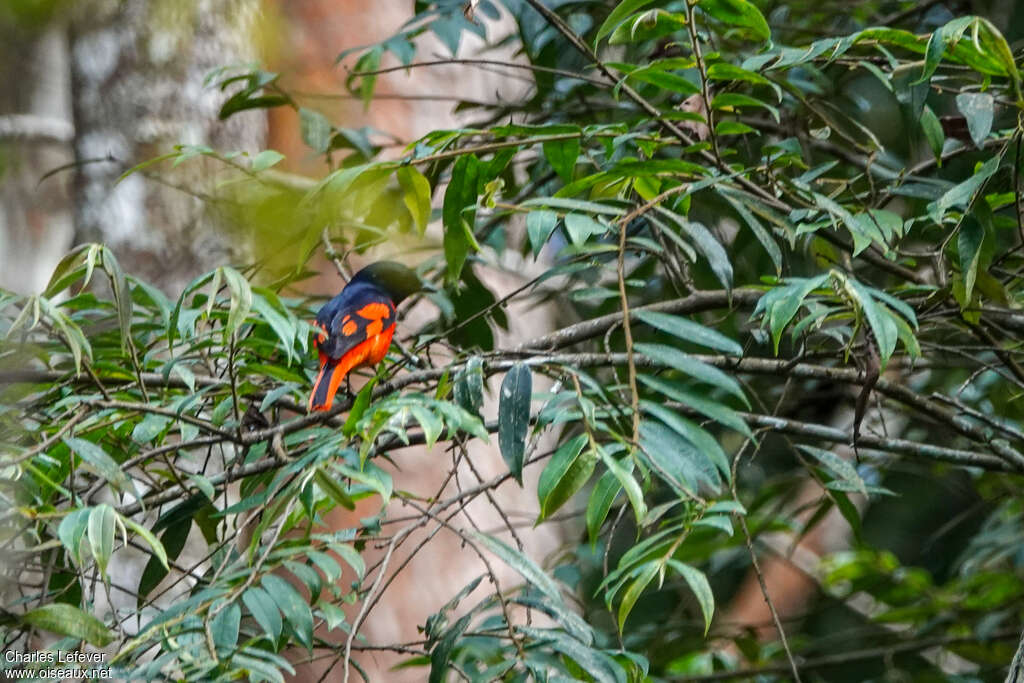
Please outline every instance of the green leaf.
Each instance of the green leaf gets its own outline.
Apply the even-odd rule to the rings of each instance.
[[[276,295],[269,289],[258,287],[252,289],[251,302],[251,307],[259,316],[265,320],[278,338],[285,353],[289,366],[295,354],[294,343],[298,333],[297,326],[287,316],[287,310],[284,314],[279,310],[280,302]],[[279,306],[274,306],[272,302],[276,302]]]
[[[271,597],[280,609],[286,621],[291,627],[299,643],[308,649],[312,649],[313,627],[313,620],[310,607],[290,583],[281,577],[268,573],[261,578],[262,586]]]
[[[455,379],[454,394],[457,403],[465,410],[471,414],[479,417],[484,400],[483,392],[484,388],[483,363],[480,356],[473,356],[467,360],[464,369],[459,372]]]
[[[697,94],[701,92],[699,84],[688,78],[665,68],[659,68],[662,66],[656,62],[631,70],[623,81],[629,80],[633,81],[637,80],[654,85],[661,90],[675,93],[685,96]]]
[[[591,237],[605,234],[608,230],[608,227],[590,216],[582,213],[568,213],[564,219],[564,224],[572,245],[581,246]]]
[[[798,448],[822,464],[837,478],[851,485],[853,489],[865,495],[868,493],[865,483],[851,463],[829,451],[803,444],[798,444]]]
[[[271,596],[264,589],[257,586],[252,586],[243,593],[242,600],[249,612],[260,626],[272,644],[276,645],[280,637],[283,625],[279,609]]]
[[[550,577],[527,556],[494,537],[470,529],[468,534],[495,555],[517,572],[533,586],[539,590],[549,599],[555,603],[560,604],[564,601],[555,581]]]
[[[424,234],[430,219],[431,209],[431,189],[429,181],[415,166],[407,165],[399,168],[396,172],[396,176],[403,191],[403,201],[413,219],[420,235]]]
[[[764,17],[756,6],[746,0],[699,0],[697,7],[713,18],[725,24],[746,29],[757,38],[767,42],[770,38],[770,29]]]
[[[333,630],[347,623],[345,614],[343,610],[334,604],[321,602],[318,606],[319,611],[323,617],[328,630]]]
[[[689,220],[666,209],[658,207],[657,212],[672,221],[697,247],[706,258],[712,270],[725,289],[730,289],[732,285],[733,275],[731,260],[723,246],[703,224]]]
[[[624,634],[624,624],[629,614],[632,610],[637,600],[659,571],[660,567],[657,562],[650,562],[642,566],[638,575],[630,584],[624,593],[619,606],[617,620],[619,631]]]
[[[623,487],[613,471],[607,471],[599,479],[592,491],[586,511],[586,521],[588,536],[591,546],[595,546],[601,527],[604,523],[614,502]]]
[[[347,418],[342,427],[342,432],[346,437],[350,437],[355,434],[358,428],[358,424],[366,412],[372,399],[373,390],[377,383],[377,378],[374,377],[362,387],[356,396]]]
[[[696,521],[694,525],[705,526],[721,530],[729,536],[732,536],[734,532],[730,518],[725,515],[708,515]]]
[[[834,501],[838,510],[850,526],[857,544],[861,546],[865,544],[862,534],[861,513],[857,506],[852,503],[844,492],[832,490],[830,496]]]
[[[106,580],[106,569],[113,551],[115,528],[117,514],[109,504],[104,503],[92,508],[88,521],[88,537],[91,552],[101,575]]]
[[[959,110],[966,118],[970,135],[975,146],[981,149],[992,128],[994,113],[994,97],[988,93],[962,93],[956,96],[956,103]]]
[[[861,311],[867,320],[876,340],[881,363],[881,369],[884,370],[898,340],[898,330],[892,319],[893,314],[880,304],[876,302],[867,289],[854,279],[848,277],[845,281],[845,286],[860,306]]]
[[[623,460],[624,465],[617,461],[598,444],[595,449],[608,470],[615,476],[626,493],[634,512],[637,524],[642,526],[647,516],[647,509],[642,490],[632,474],[633,462],[632,458]]]
[[[393,491],[393,486],[390,476],[384,471],[368,462],[361,470],[334,461],[331,466],[340,474],[366,486],[380,495],[384,504],[389,501]]]
[[[80,373],[83,354],[87,359],[93,360],[91,344],[78,325],[49,300],[44,297],[36,297],[35,320],[38,321],[40,309],[55,323],[60,332],[61,336],[71,352],[74,359],[76,374]],[[28,311],[30,307],[26,307],[23,312]]]
[[[617,27],[609,38],[609,45],[615,45],[655,40],[682,30],[686,27],[687,20],[685,15],[678,13],[673,13],[657,8],[633,15]]]
[[[714,110],[719,110],[734,111],[738,107],[754,107],[766,109],[778,123],[780,119],[780,115],[777,108],[759,99],[744,94],[728,92],[717,94],[712,100],[711,107]]]
[[[92,466],[101,476],[117,488],[121,490],[127,490],[131,488],[131,483],[119,464],[100,446],[90,441],[74,437],[64,437],[63,442],[85,462]]]
[[[941,167],[942,152],[945,140],[944,132],[942,128],[941,123],[930,107],[926,104],[923,108],[920,120],[923,133],[935,158]]]
[[[306,553],[310,560],[319,570],[323,572],[328,581],[334,582],[341,578],[342,574],[342,570],[339,564],[329,554],[322,552],[309,549]]]
[[[260,403],[259,410],[261,413],[266,411],[275,405],[279,399],[290,394],[298,389],[296,385],[289,383],[285,383],[268,392]]]
[[[771,290],[762,297],[755,308],[753,315],[763,314],[765,322],[771,330],[774,346],[774,353],[778,355],[781,336],[783,331],[799,310],[807,296],[816,289],[825,286],[830,276],[826,273],[814,278],[794,278],[789,283]]]
[[[281,674],[283,670],[294,676],[294,669],[285,659],[280,662],[274,661],[275,656],[261,651],[260,655],[270,662],[236,652],[231,655],[231,668],[244,674],[248,680],[273,683],[285,683],[285,677]],[[353,662],[354,668],[359,666]]]
[[[184,547],[192,527],[192,518],[199,520],[197,503],[201,502],[201,497],[196,497],[182,504],[160,518],[153,529],[154,534],[164,529],[160,537],[160,541],[165,550],[168,560],[174,560],[178,558]],[[158,556],[154,554],[147,563],[143,570],[138,589],[140,609],[145,602],[145,597],[169,574],[169,569],[163,565]],[[166,526],[162,523],[167,520]]]
[[[228,317],[225,329],[228,334],[234,334],[244,322],[252,307],[253,301],[252,291],[248,281],[236,270],[228,266],[220,268],[230,293],[230,300]]]
[[[721,446],[715,438],[703,428],[680,414],[656,402],[642,399],[640,405],[642,410],[658,419],[692,444],[717,467],[719,472],[724,479],[728,481],[732,475],[729,460]]]
[[[596,683],[626,683],[628,679],[625,672],[616,660],[601,650],[596,649],[561,631],[550,629],[539,629],[522,625],[519,630],[536,641],[544,643],[576,664],[580,671]],[[544,680],[538,676],[533,680]]]
[[[132,432],[132,439],[137,442],[143,444],[149,444],[160,435],[170,422],[170,418],[160,415],[152,414],[148,414],[139,422],[138,422]]]
[[[86,530],[90,513],[90,508],[83,508],[70,511],[62,520],[58,528],[58,537],[70,553],[72,558],[77,565],[81,565],[81,542]]]
[[[596,49],[598,44],[604,37],[608,35],[632,13],[651,3],[654,0],[622,0],[611,12],[598,29],[594,41],[594,48]]]
[[[673,347],[660,344],[653,344],[635,343],[633,349],[668,368],[678,370],[698,380],[712,385],[738,398],[749,408],[749,403],[742,388],[737,380],[723,371]]]
[[[191,473],[187,475],[188,480],[205,496],[212,502],[216,495],[216,491],[212,482],[206,477],[197,473]]]
[[[410,412],[420,425],[424,433],[425,445],[428,449],[433,447],[437,440],[440,436],[444,426],[442,419],[432,411],[421,405],[413,404],[408,407]]]
[[[981,72],[986,73],[985,67],[991,62],[997,66],[995,75],[1007,75],[1011,80],[1016,100],[1021,101],[1021,92],[1020,87],[1021,75],[1017,67],[1013,52],[1005,38],[994,24],[985,17],[975,17],[975,22],[972,38],[969,47],[975,48],[984,59],[985,65],[973,60],[966,60]]]
[[[431,666],[428,683],[443,683],[448,669],[448,663],[457,641],[468,628],[473,615],[468,613],[456,621],[442,636],[431,652],[430,660]]]
[[[101,247],[102,265],[110,280],[118,313],[118,319],[122,350],[134,354],[132,343],[131,333],[133,302],[131,290],[126,277],[119,263],[111,250],[106,247]]]
[[[589,438],[584,434],[577,436],[561,445],[555,452],[538,479],[538,500],[540,504],[538,523],[549,517],[587,483],[599,458],[591,452],[581,453]]]
[[[118,515],[124,524],[138,535],[141,536],[150,547],[155,558],[162,564],[164,568],[169,570],[168,559],[166,551],[163,545],[149,529],[128,518]]]
[[[498,413],[499,446],[502,456],[516,480],[522,485],[522,471],[524,464],[526,441],[530,417],[530,405],[532,394],[532,377],[528,366],[522,363],[517,363],[507,373],[501,385]]]
[[[966,29],[976,18],[971,16],[966,16],[954,19],[933,32],[927,44],[925,52],[925,59],[921,77],[910,85],[914,85],[927,81],[933,75],[949,44],[958,41]]]
[[[563,140],[545,141],[542,146],[544,156],[565,184],[572,182],[574,169],[581,150],[581,143],[579,137]]]
[[[955,207],[966,208],[973,200],[976,193],[998,169],[1002,159],[1001,154],[992,157],[979,167],[971,177],[950,189],[938,199],[928,205],[927,209],[929,215],[935,222],[940,223],[948,210]]]
[[[669,559],[668,564],[684,578],[696,597],[703,614],[705,623],[705,636],[707,635],[714,612],[714,596],[706,577],[704,573],[697,569],[674,559]]]
[[[282,153],[272,149],[268,149],[260,152],[253,157],[251,161],[251,170],[254,172],[259,172],[272,167],[286,158]]]
[[[985,230],[979,221],[971,214],[967,214],[962,221],[958,237],[958,250],[961,273],[964,283],[964,300],[970,302],[977,277],[980,259],[982,252],[982,247],[985,237]]]
[[[642,322],[685,341],[733,355],[739,356],[743,353],[742,348],[738,343],[715,330],[678,316],[653,311],[639,310],[633,310],[631,316]]]
[[[593,213],[604,215],[622,216],[626,211],[620,207],[593,201],[588,201],[558,197],[536,197],[521,202],[520,206],[524,208],[541,207],[566,211],[573,211],[585,213]]]
[[[209,624],[212,637],[218,656],[227,657],[233,652],[238,644],[239,633],[241,618],[241,609],[237,603],[232,603],[219,612]]]
[[[541,209],[529,212],[526,217],[526,227],[534,258],[538,257],[540,252],[547,242],[557,225],[558,219],[557,213],[549,210]]]
[[[692,443],[661,423],[653,421],[643,421],[640,426],[640,442],[647,462],[661,478],[681,492],[694,495],[700,488],[708,488],[716,492],[722,483],[716,467]]]
[[[444,229],[444,251],[447,264],[447,279],[450,284],[458,281],[469,252],[475,245],[473,234],[473,227],[475,223],[475,209],[479,168],[479,162],[474,154],[459,156],[453,167],[451,179],[445,193],[442,210]]]
[[[366,570],[365,566],[365,562],[359,552],[350,545],[341,543],[331,544],[331,549],[355,571],[357,577],[361,580],[365,577]]]
[[[333,479],[330,474],[326,473],[323,469],[319,468],[314,472],[314,479],[321,490],[326,494],[337,504],[349,510],[355,510],[355,502],[342,485]]]
[[[105,647],[114,640],[115,635],[102,621],[72,605],[64,603],[51,603],[25,613],[20,619],[25,623],[42,630],[84,641],[96,647]]]
[[[357,60],[352,73],[369,72],[375,71],[379,68],[383,49],[383,45],[377,45],[366,52]],[[364,106],[364,111],[368,109],[372,99],[377,78],[376,74],[360,76],[359,93]],[[356,76],[352,75],[347,80],[346,84],[350,89],[352,83]]]
[[[766,230],[748,207],[745,201],[739,197],[719,189],[719,191],[733,207],[750,228],[771,259],[778,275],[782,273],[782,253],[777,243],[770,233]]]
[[[741,135],[751,133],[759,133],[756,129],[742,122],[727,120],[723,120],[716,123],[715,128],[715,133],[717,136],[734,135]]]
[[[323,114],[300,106],[299,111],[301,138],[307,145],[318,154],[325,154],[329,148],[332,134],[332,127],[330,122]]]
[[[740,416],[730,408],[718,402],[704,398],[693,393],[679,383],[647,375],[639,375],[638,379],[651,388],[672,399],[683,403],[698,412],[746,436],[752,436],[749,428]]]
[[[777,98],[781,100],[781,91],[780,87],[765,77],[757,73],[726,62],[717,62],[708,67],[707,71],[707,75],[710,80],[727,81],[733,82],[737,81],[741,81],[768,87],[775,91]]]

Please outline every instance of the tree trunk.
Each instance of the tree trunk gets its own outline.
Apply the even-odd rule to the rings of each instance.
[[[259,8],[259,0],[90,0],[77,4],[71,32],[71,65],[77,171],[73,188],[76,241],[102,241],[113,249],[127,269],[173,293],[198,273],[247,255],[239,236],[228,234],[218,213],[202,197],[211,193],[218,169],[194,160],[172,169],[165,165],[154,168],[154,174],[133,174],[117,183],[124,170],[172,149],[177,144],[207,145],[221,151],[255,151],[261,148],[267,131],[263,112],[248,112],[220,122],[217,115],[225,94],[203,85],[204,76],[214,68],[253,60],[255,53],[251,39]]]
[[[70,162],[73,133],[68,78],[68,54],[63,30],[47,17],[16,15],[0,18],[0,287],[24,294],[39,292],[44,286],[51,271],[71,243],[72,231],[69,175],[57,174],[41,182],[41,178],[49,171]]]

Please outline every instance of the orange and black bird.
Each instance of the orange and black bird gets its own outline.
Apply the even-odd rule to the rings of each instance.
[[[321,331],[315,341],[320,361],[320,369],[313,386],[308,405],[309,411],[329,411],[341,382],[353,368],[363,365],[374,365],[383,360],[387,353],[394,333],[396,321],[396,306],[409,295],[422,289],[423,285],[415,273],[405,266],[395,262],[383,261],[368,265],[355,274],[339,294],[320,309],[315,324]]]

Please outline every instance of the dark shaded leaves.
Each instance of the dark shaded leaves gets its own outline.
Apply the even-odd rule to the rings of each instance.
[[[528,366],[522,363],[517,363],[507,373],[501,385],[498,415],[499,446],[503,459],[521,486],[527,435],[530,417],[530,404],[532,393],[532,377]]]

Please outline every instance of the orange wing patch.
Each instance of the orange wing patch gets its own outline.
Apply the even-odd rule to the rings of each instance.
[[[356,322],[349,319],[342,327],[341,331],[344,336],[352,336],[358,330],[358,326]]]
[[[357,311],[358,315],[368,320],[379,320],[388,317],[390,313],[390,309],[388,305],[380,302],[374,302],[366,305]],[[372,334],[380,333],[379,329]]]
[[[381,333],[383,329],[383,320],[377,319],[367,324],[366,329],[366,334],[368,338],[372,338]]]

